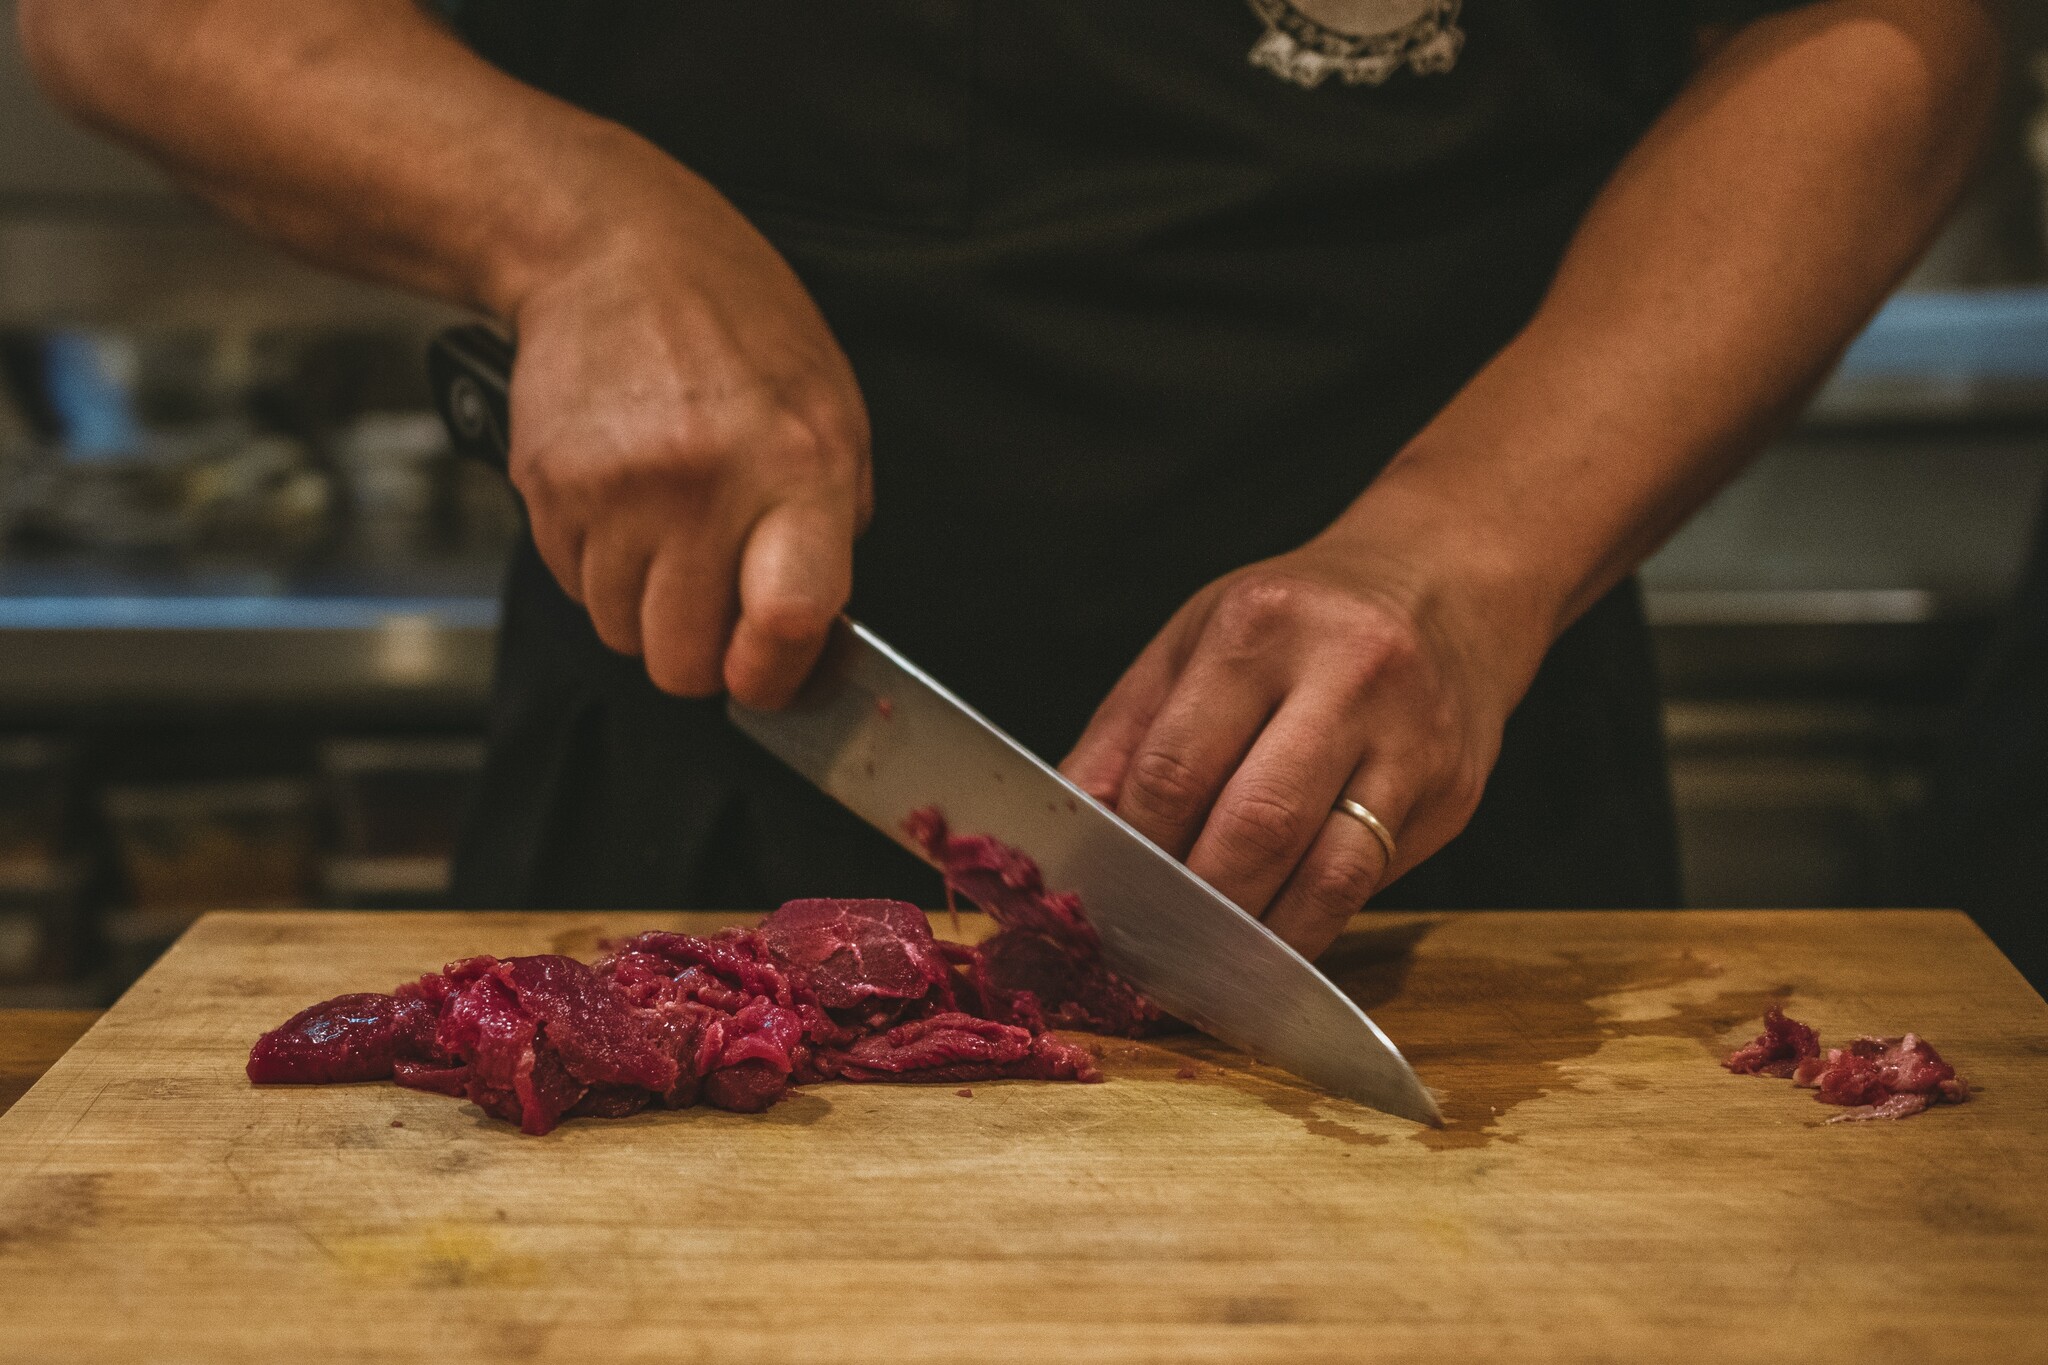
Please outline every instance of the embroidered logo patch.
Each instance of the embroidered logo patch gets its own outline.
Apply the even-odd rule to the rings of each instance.
[[[1447,72],[1455,65],[1464,37],[1457,24],[1461,0],[1248,0],[1268,30],[1249,54],[1252,63],[1305,88],[1315,88],[1334,75],[1349,84],[1379,85],[1405,66],[1419,75]]]

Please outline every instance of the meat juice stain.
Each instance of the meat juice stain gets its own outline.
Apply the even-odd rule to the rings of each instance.
[[[1594,1003],[1618,994],[1663,989],[1711,978],[1720,969],[1688,953],[1638,959],[1605,959],[1569,954],[1539,964],[1469,956],[1420,956],[1416,951],[1436,922],[1418,921],[1348,932],[1319,963],[1333,982],[1373,1016],[1437,1092],[1446,1126],[1412,1129],[1413,1139],[1432,1151],[1466,1150],[1518,1139],[1502,1123],[1519,1104],[1574,1085],[1566,1071],[1618,1037],[1673,1037],[1698,1039],[1704,1061],[1718,1061],[1727,1031],[1759,1017],[1768,1004],[1789,994],[1790,987],[1722,992],[1704,1001],[1681,1003],[1659,1018],[1619,1021],[1610,1018]],[[1230,1073],[1227,1084],[1302,1122],[1310,1133],[1354,1145],[1378,1145],[1388,1138],[1344,1124],[1328,1112],[1333,1100],[1314,1088],[1248,1071]],[[1622,1087],[1636,1089],[1646,1082],[1627,1077]]]
[[[1331,1106],[1344,1104],[1321,1090],[1278,1073],[1267,1075],[1251,1072],[1234,1072],[1220,1069],[1224,1085],[1257,1099],[1276,1112],[1300,1122],[1308,1134],[1354,1147],[1375,1147],[1387,1145],[1392,1139],[1386,1134],[1356,1127],[1330,1115],[1327,1111]]]

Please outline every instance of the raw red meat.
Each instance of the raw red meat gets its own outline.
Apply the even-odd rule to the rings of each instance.
[[[1749,1044],[1729,1056],[1722,1065],[1737,1073],[1790,1077],[1799,1064],[1819,1054],[1818,1034],[1812,1028],[1787,1017],[1780,1005],[1773,1003],[1764,1016],[1765,1031]]]
[[[980,959],[957,944],[941,949],[921,912],[896,901],[793,901],[753,931],[729,930],[708,938],[650,931],[620,944],[593,966],[560,955],[463,959],[384,995],[350,994],[303,1011],[252,1047],[247,1073],[258,1083],[317,1083],[392,1078],[404,1086],[468,1099],[531,1134],[545,1133],[566,1117],[622,1118],[650,1105],[679,1108],[701,1101],[741,1113],[766,1109],[794,1084],[822,1080],[947,1082],[1010,1078],[1100,1081],[1092,1056],[1031,1024],[978,1016],[960,1008],[960,996],[980,997],[967,974]]]
[[[391,1078],[396,1063],[423,1061],[434,1057],[435,1012],[418,1000],[377,994],[347,994],[307,1008],[258,1041],[249,1058],[248,1075],[259,1084],[291,1081],[337,1083]]]
[[[535,1019],[546,1040],[570,1071],[589,1085],[608,1084],[664,1092],[674,1085],[680,1068],[675,1056],[663,1047],[657,1032],[646,1029],[611,983],[578,960],[557,954],[510,959],[499,966],[497,976],[509,987],[520,1008]]]
[[[1830,1122],[1909,1117],[1936,1103],[1960,1103],[1968,1099],[1968,1088],[1931,1045],[1910,1032],[1899,1038],[1860,1037],[1845,1047],[1830,1049],[1824,1061],[1816,1058],[1803,1063],[1793,1076],[1795,1084],[1814,1087],[1821,1102],[1854,1107]]]
[[[524,1006],[505,976],[528,960],[478,958],[453,965],[446,975],[463,983],[448,998],[434,1036],[440,1050],[463,1063],[465,1095],[484,1110],[536,1134],[548,1131],[585,1096],[586,1085],[568,1070],[557,1050],[542,1043],[540,1020]],[[438,1076],[436,1084],[420,1087],[445,1091],[453,1078]],[[402,1084],[421,1078],[409,1070]]]
[[[1917,1114],[1933,1104],[1965,1102],[1969,1088],[1928,1042],[1911,1033],[1898,1038],[1861,1037],[1822,1056],[1816,1031],[1789,1018],[1774,1004],[1765,1016],[1765,1032],[1723,1062],[1733,1072],[1790,1077],[1797,1086],[1815,1089],[1819,1102],[1848,1107],[1849,1112],[1831,1118],[1829,1122],[1899,1119]]]
[[[953,835],[942,812],[930,807],[913,812],[905,822],[905,830],[941,870],[949,887],[981,906],[1002,928],[977,948],[954,954],[967,968],[974,997],[988,1016],[1030,1027],[1040,1023],[1136,1038],[1172,1026],[1174,1022],[1132,986],[1100,962],[1100,942],[1076,894],[1049,892],[1034,861],[988,835]]]
[[[828,1009],[852,1009],[877,998],[895,1001],[918,1000],[939,987],[950,1004],[951,969],[931,936],[923,913],[906,903],[883,900],[853,901],[813,899],[789,902],[759,928],[758,941],[784,969],[806,972],[819,1004]]]
[[[904,1023],[882,1034],[869,1035],[844,1050],[822,1050],[813,1060],[818,1073],[834,1078],[879,1081],[975,1080],[997,1078],[1060,1080],[1087,1079],[1095,1072],[1091,1055],[1046,1033],[1032,1034],[1020,1028],[954,1011]]]

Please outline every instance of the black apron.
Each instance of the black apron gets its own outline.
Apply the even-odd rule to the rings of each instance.
[[[1588,200],[1684,76],[1689,36],[1681,6],[1525,0],[1432,1],[1402,33],[1345,36],[1313,21],[1375,8],[1322,0],[470,0],[456,17],[472,43],[512,73],[643,133],[726,192],[792,262],[850,356],[871,410],[876,520],[858,547],[852,612],[1044,757],[1061,757],[1120,672],[1186,597],[1224,572],[1297,546],[1327,524],[1532,313]],[[526,545],[510,572],[488,770],[455,875],[458,904],[506,907],[735,907],[819,894],[937,897],[931,874],[729,729],[718,703],[670,699],[649,685],[637,661],[610,654]],[[1385,906],[1659,906],[1677,903],[1675,844],[1653,671],[1636,587],[1625,584],[1561,638],[1507,729],[1500,762],[1469,830],[1376,901]]]
[[[2036,520],[2032,550],[2014,594],[1959,709],[1933,778],[1910,857],[1910,903],[1964,908],[2037,990],[2048,995],[2048,496],[2044,499]]]

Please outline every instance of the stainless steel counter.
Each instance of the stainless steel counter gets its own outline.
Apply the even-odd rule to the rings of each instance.
[[[217,708],[245,704],[480,713],[488,694],[497,609],[494,599],[477,596],[418,597],[138,596],[0,598],[0,709],[46,711],[128,705]]]

